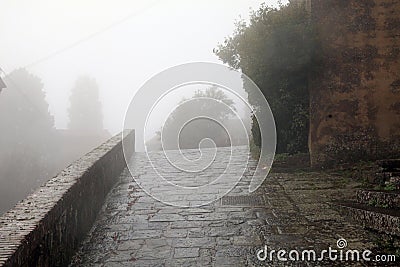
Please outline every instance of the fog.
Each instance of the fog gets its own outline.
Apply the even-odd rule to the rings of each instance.
[[[10,72],[14,69],[27,66],[28,70],[40,77],[45,85],[46,98],[49,104],[50,111],[54,116],[57,128],[65,128],[67,124],[67,109],[70,90],[79,75],[86,74],[95,78],[99,84],[101,100],[103,104],[105,126],[112,134],[121,131],[123,116],[127,106],[134,93],[144,82],[155,74],[169,67],[186,62],[200,61],[219,62],[213,51],[217,44],[233,32],[235,28],[234,21],[241,17],[247,20],[250,8],[257,9],[262,1],[258,0],[218,1],[138,1],[120,0],[112,1],[78,0],[62,1],[40,0],[36,1],[22,0],[1,0],[0,17],[0,30],[2,41],[0,45],[0,67],[6,72]],[[276,1],[266,1],[276,5]]]
[[[37,90],[43,90],[45,102],[37,116],[44,116],[51,125],[46,130],[55,139],[45,139],[39,132],[36,137],[41,137],[42,143],[35,148],[23,154],[18,154],[17,144],[37,143],[34,132],[19,135],[14,132],[25,132],[22,124],[13,123],[21,118],[15,112],[16,104],[4,105],[2,109],[4,119],[1,126],[3,130],[15,124],[16,128],[7,135],[2,135],[0,182],[0,214],[10,207],[36,187],[45,181],[88,150],[110,136],[121,131],[123,127],[123,119],[129,103],[137,90],[152,76],[170,67],[183,63],[200,61],[220,63],[212,50],[235,30],[235,20],[241,19],[248,20],[250,9],[257,9],[262,2],[276,6],[278,1],[244,0],[229,1],[225,0],[186,1],[182,0],[146,1],[118,0],[110,1],[88,0],[83,1],[73,0],[56,1],[52,0],[0,0],[0,66],[4,73],[3,77],[8,87],[0,93],[0,104],[12,99],[24,99],[19,105],[33,106],[33,111],[38,109],[35,98],[17,84],[19,75],[25,76],[32,75],[39,79],[38,83],[43,85]],[[77,130],[72,134],[63,132],[70,123],[68,110],[71,106],[73,88],[77,88],[79,79],[92,80],[96,88],[95,94],[99,101],[92,105],[98,107],[103,131],[96,132],[98,139],[88,138],[89,134]],[[78,150],[65,151],[71,142],[81,143]],[[13,172],[22,161],[27,164],[24,172]],[[11,78],[14,71],[24,67],[28,74],[14,73],[15,78]],[[41,157],[41,163],[33,163],[29,160],[34,157]],[[27,177],[27,173],[32,173],[32,169],[41,169],[32,176]],[[149,137],[156,132],[159,126],[152,126],[152,132]],[[244,111],[239,107],[238,113],[249,114]],[[181,95],[174,100],[181,102]],[[6,90],[17,90],[16,94]]]

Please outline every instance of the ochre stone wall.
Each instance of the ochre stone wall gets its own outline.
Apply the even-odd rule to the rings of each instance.
[[[317,71],[310,77],[310,133],[309,140],[310,144],[311,162],[313,166],[326,166],[360,160],[396,157],[400,157],[400,0],[311,0],[311,16],[316,26],[321,42],[321,64]]]

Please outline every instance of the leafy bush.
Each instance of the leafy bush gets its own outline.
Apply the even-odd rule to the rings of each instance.
[[[277,143],[277,153],[295,153],[308,151],[309,109],[308,77],[317,64],[318,44],[315,32],[307,11],[304,5],[291,4],[274,9],[262,4],[258,10],[252,12],[249,24],[242,21],[238,22],[233,36],[226,38],[223,44],[219,44],[214,53],[225,63],[236,69],[240,69],[259,86],[270,105],[276,121],[278,142]],[[260,147],[259,129],[255,119],[253,117],[253,142]],[[249,102],[255,107],[262,104],[249,90]]]

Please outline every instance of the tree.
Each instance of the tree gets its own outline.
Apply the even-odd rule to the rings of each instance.
[[[1,127],[0,144],[0,213],[9,208],[19,200],[26,196],[31,190],[47,180],[50,176],[56,174],[53,166],[54,128],[54,120],[48,109],[49,107],[45,99],[45,94],[41,80],[24,69],[17,69],[4,78],[8,86],[7,90],[2,91],[0,98],[0,123]]]
[[[2,90],[2,89],[6,88],[6,85],[1,78],[0,76],[0,94]],[[0,70],[1,72],[1,68]]]
[[[158,132],[156,138],[154,138],[147,144],[148,148],[160,148],[156,141],[157,140],[161,141],[161,137],[164,149],[191,149],[198,148],[200,141],[206,138],[210,138],[215,142],[217,146],[230,146],[229,136],[222,126],[215,121],[207,118],[214,118],[222,122],[226,122],[231,116],[235,110],[234,103],[223,91],[219,90],[215,87],[211,87],[205,90],[197,90],[191,99],[183,99],[180,104],[171,114],[166,121],[162,131]],[[176,141],[179,135],[179,148]],[[193,119],[199,116],[202,118]]]
[[[95,80],[87,76],[80,76],[77,80],[70,96],[70,106],[68,110],[69,114],[69,121],[68,128],[72,131],[87,135],[96,135],[103,132],[103,122],[102,107],[99,98],[99,93],[98,86]]]
[[[316,35],[308,13],[304,5],[290,4],[286,6],[281,6],[277,9],[263,5],[257,10],[252,13],[249,25],[242,21],[237,24],[237,28],[232,36],[225,39],[224,43],[219,45],[215,52],[218,57],[233,68],[240,69],[259,86],[269,103],[273,112],[276,121],[278,142],[277,147],[277,153],[288,152],[292,153],[308,151],[309,100],[308,87],[308,77],[317,65],[318,44]],[[257,124],[253,118],[253,138],[256,145],[260,146]],[[256,107],[263,104],[248,90],[250,103]]]

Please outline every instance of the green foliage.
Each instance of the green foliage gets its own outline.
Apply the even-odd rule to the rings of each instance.
[[[215,51],[216,55],[225,63],[236,69],[240,69],[259,86],[270,105],[276,121],[278,142],[277,147],[277,153],[287,152],[291,153],[304,152],[308,151],[309,105],[308,80],[310,72],[316,67],[317,39],[307,12],[305,6],[289,5],[274,9],[263,5],[257,10],[252,12],[249,25],[242,21],[237,23],[237,27],[233,35],[225,40]],[[257,124],[253,118],[253,127],[252,131],[255,144],[259,146],[261,141],[257,134],[258,130]],[[256,107],[262,103],[249,91],[249,102]]]
[[[390,206],[386,203],[385,205],[385,203],[381,203],[376,199],[370,199],[368,203],[368,205],[376,207],[384,208],[388,208]]]
[[[392,184],[387,184],[384,188],[384,190],[388,191],[392,191],[396,190],[396,186]]]
[[[212,120],[201,118],[192,120],[199,116],[215,118],[223,122],[228,120],[236,109],[234,105],[234,101],[227,96],[224,92],[216,87],[211,87],[205,90],[200,90],[196,91],[193,97],[189,99],[183,99],[178,107],[172,113],[165,123],[162,132],[162,142],[165,149],[189,149],[198,148],[200,141],[206,138],[210,138],[215,142],[217,146],[230,146],[229,136],[222,126]],[[205,101],[203,98],[214,99],[218,101]],[[225,108],[220,102],[221,102],[232,109]],[[179,135],[179,140],[176,139]]]
[[[252,126],[251,130],[252,136],[251,141],[252,139],[252,143],[254,146],[253,148],[257,147],[261,147],[261,134],[258,122],[255,116],[253,114],[252,119]],[[254,150],[252,149],[251,149],[252,151]],[[259,148],[258,150],[260,150]]]
[[[392,184],[387,184],[385,185],[378,185],[373,188],[374,190],[387,191],[392,191],[396,190],[396,186]]]
[[[255,145],[255,143],[253,139],[250,139],[250,149],[251,155],[254,159],[258,159],[259,158],[261,153],[260,148],[259,146]]]
[[[375,199],[370,199],[368,203],[368,205],[372,206],[376,206],[377,204],[377,200]]]
[[[280,154],[276,154],[274,160],[277,161],[283,161],[287,160],[287,159],[289,155],[286,153],[282,153]]]

